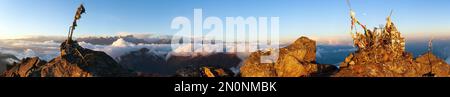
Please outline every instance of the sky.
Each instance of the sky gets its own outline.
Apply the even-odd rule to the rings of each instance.
[[[0,0],[0,39],[17,38],[23,36],[36,36],[40,35],[49,36],[66,36],[68,31],[77,7],[82,3],[86,8],[86,14],[83,14],[74,35],[75,37],[88,36],[111,36],[124,32],[131,33],[173,35],[178,29],[170,29],[171,21],[176,17],[183,16],[193,20],[193,13],[195,8],[201,8],[203,11],[203,18],[214,16],[221,18],[224,22],[225,17],[234,17],[241,16],[245,18],[250,16],[259,17],[280,17],[280,35],[281,39],[295,39],[301,36],[308,36],[314,39],[332,39],[341,40],[350,39],[349,31],[350,27],[349,8],[344,0]],[[411,37],[450,36],[450,0],[350,0],[353,9],[357,14],[358,19],[369,27],[377,27],[385,22],[386,16],[393,10],[392,19],[404,36]]]

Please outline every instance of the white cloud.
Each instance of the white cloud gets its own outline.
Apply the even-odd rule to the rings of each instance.
[[[172,36],[170,35],[164,35],[156,34],[152,34],[152,32],[140,33],[123,32],[122,32],[118,32],[117,35],[120,36],[126,36],[131,35],[135,38],[139,39],[143,39],[149,42],[153,42],[158,41],[162,39],[171,39]]]
[[[39,42],[35,41],[17,40],[3,40],[1,41],[0,42],[0,52],[7,54],[11,54],[15,56],[20,59],[28,57],[39,57],[44,60],[48,61],[56,57],[60,54],[59,51],[59,47],[60,43],[57,42],[52,40]],[[172,50],[170,48],[170,44],[135,44],[128,42],[123,39],[117,39],[113,44],[109,45],[96,45],[84,42],[78,42],[80,46],[97,51],[102,51],[114,58],[117,58],[124,54],[125,54],[131,51],[135,51],[140,49],[143,48],[147,48],[152,52],[153,52],[158,55],[163,57]]]
[[[2,40],[0,44],[5,47],[22,48],[37,48],[37,49],[41,48],[46,49],[44,48],[53,49],[58,49],[54,47],[59,47],[60,43],[55,42],[54,40],[50,40],[41,42],[35,41],[18,40]]]
[[[125,41],[123,38],[119,38],[119,39],[112,43],[111,46],[116,47],[128,47],[135,46],[135,44]]]
[[[193,44],[189,44],[187,45],[181,45],[179,46],[171,52],[171,55],[182,56],[194,56],[203,55],[207,55],[211,53],[218,52],[215,50],[217,50],[219,46],[215,45],[209,45]]]
[[[20,50],[16,50],[12,49],[13,50],[0,49],[0,52],[3,53],[7,54],[11,54],[15,56],[19,59],[22,59],[28,57],[39,57],[41,59],[48,61],[59,55],[59,51],[58,50],[56,51],[40,51],[38,52],[31,49]]]
[[[17,40],[1,40],[0,43],[0,52],[7,54],[11,54],[15,56],[20,59],[28,57],[39,57],[44,60],[46,60],[48,61],[59,55],[59,44],[61,44],[57,42],[52,40],[44,41],[39,42],[39,41],[18,40]]]
[[[17,62],[20,61],[12,58],[8,58],[3,60],[7,62],[10,64],[15,63],[13,62]]]
[[[322,57],[321,53],[322,53],[324,49],[317,47],[316,54],[317,59],[318,58]]]
[[[166,59],[170,58],[170,56],[189,56],[193,57],[200,56],[206,56],[211,54],[224,53],[233,54],[237,54],[239,58],[244,59],[251,53],[257,51],[256,46],[257,48],[257,43],[250,43],[250,47],[252,46],[256,48],[252,50],[245,50],[245,45],[241,44],[239,44],[236,46],[232,46],[233,43],[227,43],[225,47],[221,44],[197,44],[193,43],[195,44],[177,45],[175,45],[173,51],[168,54],[168,56],[166,56]],[[279,47],[271,46],[260,46],[260,50],[266,50],[271,47],[273,48],[277,48]],[[225,50],[226,50],[226,52],[222,51]]]
[[[172,50],[171,44],[135,44],[127,41],[121,38],[119,38],[110,45],[97,45],[89,43],[82,41],[78,42],[80,46],[89,49],[97,51],[102,51],[104,52],[113,58],[117,60],[119,57],[132,51],[136,51],[142,48],[148,48],[152,52],[164,58],[168,58],[173,55],[180,56],[190,56],[194,57],[199,55],[204,56],[217,53],[219,52],[215,51],[222,48],[218,45],[206,44],[202,46],[198,46],[201,44],[194,44],[196,45],[194,49],[195,53],[189,51],[192,45],[184,45]],[[14,55],[20,59],[28,57],[32,57],[36,56],[48,61],[56,57],[60,54],[59,49],[60,43],[52,40],[44,41],[39,42],[39,41],[15,40],[2,40],[0,43],[0,52]],[[250,54],[248,53],[237,53],[240,59],[244,59]],[[225,47],[231,51],[233,51],[237,48],[230,46],[232,47]],[[255,43],[250,45],[256,45]],[[266,49],[267,47],[261,47]],[[183,53],[185,52],[191,52],[189,53]],[[242,47],[241,45],[237,47]]]
[[[141,39],[150,38],[148,37],[154,36],[154,34],[142,33],[137,33],[123,32],[118,32],[117,35],[120,36],[124,36],[133,35],[133,37]]]
[[[27,49],[25,50],[23,55],[26,56],[31,57],[35,57],[37,54],[31,49]]]
[[[97,51],[102,51],[104,52],[115,59],[116,59],[123,55],[132,51],[134,51],[138,50],[142,48],[147,48],[152,52],[162,57],[163,57],[171,50],[170,48],[170,44],[135,44],[128,42],[121,38],[117,40],[110,45],[94,45],[89,43],[83,42],[79,42],[79,45],[85,48],[90,49]]]

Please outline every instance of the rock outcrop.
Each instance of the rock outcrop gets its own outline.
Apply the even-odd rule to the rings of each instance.
[[[340,77],[416,77],[427,76],[448,77],[450,73],[449,72],[449,66],[444,60],[440,59],[431,53],[431,40],[429,46],[429,52],[422,55],[415,59],[414,59],[412,54],[408,52],[405,52],[405,48],[404,39],[393,23],[388,16],[386,25],[382,28],[376,28],[373,30],[366,29],[364,25],[359,23],[353,15],[352,17],[353,22],[355,21],[364,29],[365,33],[363,34],[357,32],[353,37],[355,45],[358,49],[356,52],[350,54],[340,65],[340,70],[333,76]],[[352,29],[354,26],[352,24]]]
[[[349,55],[345,60],[345,61],[340,64],[340,71],[333,76],[340,77],[421,77],[427,74],[433,74],[430,76],[443,77],[448,77],[450,74],[449,69],[449,65],[443,60],[437,57],[429,52],[422,55],[414,59],[410,53],[405,52],[404,56],[396,58],[391,57],[390,53],[382,52],[384,50],[375,50],[373,51],[357,52]]]
[[[261,63],[261,56],[265,55],[269,55],[270,53],[269,51],[263,52],[265,51],[259,51],[252,53],[244,62],[242,67],[241,65],[240,72],[242,77],[295,77],[320,76],[324,76],[328,75],[332,73],[337,69],[335,66],[327,65],[320,65],[316,63],[316,42],[305,37],[300,37],[302,38],[297,39],[294,43],[286,47],[279,49],[279,55],[277,61],[273,63]]]
[[[31,58],[27,58],[18,63],[14,65],[2,74],[2,76],[9,77],[111,77],[130,76],[134,76],[135,74],[128,70],[124,68],[104,52],[95,51],[88,49],[86,49],[78,45],[77,41],[72,41],[68,44],[67,41],[61,44],[61,55],[55,58],[48,62],[41,60],[36,57]]]
[[[201,77],[233,77],[234,75],[234,73],[227,69],[218,68],[210,67],[202,67],[201,70]]]
[[[432,52],[428,52],[424,54],[423,54],[415,59],[415,61],[419,67],[423,67],[421,69],[415,70],[419,72],[418,74],[423,74],[428,72],[429,73],[434,74],[434,76],[441,77],[449,77],[450,75],[450,67],[448,63],[446,63],[444,59],[439,58],[431,53]],[[422,75],[425,76],[427,75]]]

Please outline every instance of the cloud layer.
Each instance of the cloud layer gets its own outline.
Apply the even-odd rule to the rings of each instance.
[[[98,51],[102,51],[106,53],[110,56],[117,60],[120,60],[119,57],[125,54],[131,52],[129,51],[134,51],[138,50],[142,48],[147,48],[152,52],[160,56],[164,56],[169,52],[171,51],[170,46],[170,44],[135,44],[128,42],[121,38],[120,38],[114,42],[110,45],[96,45],[89,43],[83,42],[79,42],[80,46],[84,47],[85,48],[94,50]]]
[[[52,40],[48,41],[37,42],[37,41],[14,40],[3,40],[1,41],[0,42],[0,52],[6,54],[11,54],[15,56],[20,59],[28,57],[39,57],[42,59],[46,60],[50,60],[54,57],[58,55],[59,55],[59,49],[58,51],[59,43]]]
[[[193,49],[195,53],[191,53],[191,49],[193,45],[183,45],[176,48],[172,50],[171,44],[153,44],[135,43],[129,42],[125,39],[119,38],[109,45],[104,45],[94,44],[82,41],[78,43],[85,48],[86,48],[98,51],[102,51],[106,53],[118,61],[119,57],[132,51],[138,50],[142,48],[148,48],[152,52],[164,58],[168,58],[172,56],[205,56],[210,54],[219,53],[213,50],[220,50],[221,46],[209,44],[201,46],[198,44],[193,44],[195,45]],[[11,54],[15,56],[20,59],[28,57],[39,57],[44,60],[48,61],[59,55],[59,46],[61,42],[57,40],[44,40],[36,41],[23,39],[25,40],[0,40],[0,52],[6,54]],[[350,45],[319,44],[318,44],[316,52],[318,62],[325,64],[335,64],[340,62],[350,53],[357,50]],[[447,51],[450,50],[450,43],[446,40],[436,40],[433,44],[433,52],[438,56],[445,59],[447,63],[450,63],[450,53]],[[407,51],[412,53],[416,56],[426,52],[427,45],[426,40],[424,43],[412,42],[410,41],[407,45]],[[241,59],[245,59],[249,53],[237,53]],[[226,49],[233,51],[236,47],[226,47]],[[8,62],[13,62],[14,60],[1,59]],[[139,37],[145,38],[150,36],[143,35]],[[202,52],[202,50],[209,51],[213,52]],[[154,37],[150,37],[153,39]],[[327,56],[332,55],[334,56]]]

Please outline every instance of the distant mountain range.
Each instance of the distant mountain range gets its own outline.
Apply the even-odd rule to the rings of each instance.
[[[120,38],[121,38],[128,42],[136,44],[170,44],[171,42],[171,37],[173,36],[166,36],[148,37],[139,37],[141,38],[136,37],[133,35],[125,35],[127,36],[122,36],[104,37],[87,37],[77,38],[77,40],[81,42],[82,41],[93,44],[100,45],[111,45],[112,43]],[[148,34],[147,36],[149,36]]]

